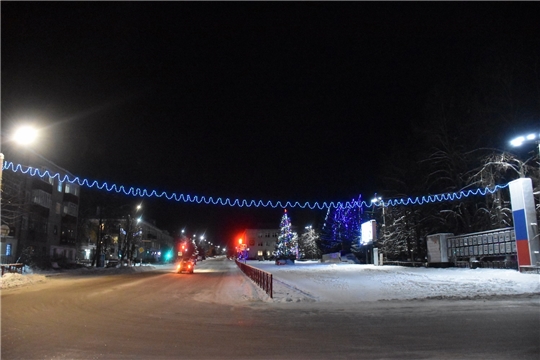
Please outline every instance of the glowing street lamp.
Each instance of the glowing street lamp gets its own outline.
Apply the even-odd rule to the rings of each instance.
[[[385,221],[385,206],[384,202],[381,197],[376,197],[371,200],[371,203],[374,205],[380,206],[382,208],[383,220],[383,227],[385,227],[386,226]]]
[[[538,145],[539,157],[540,155],[540,133],[533,133],[526,135],[517,137],[510,141],[510,144],[514,147],[518,147],[526,143],[535,143]]]
[[[38,133],[36,129],[34,127],[30,126],[22,126],[15,131],[13,135],[13,140],[19,144],[23,145],[27,145],[33,143],[37,137]]]
[[[34,127],[30,126],[21,126],[13,133],[12,138],[16,143],[23,145],[28,145],[34,142],[38,135],[38,131]],[[2,183],[2,177],[4,158],[4,154],[0,152],[0,190]],[[0,203],[1,201],[1,193],[0,195]]]
[[[20,126],[13,134],[12,139],[17,143],[26,146],[34,142],[38,135],[38,131],[34,127],[30,126]],[[1,203],[1,191],[3,172],[4,158],[4,154],[0,152],[0,205]],[[22,226],[22,221],[20,221],[19,226],[18,237],[20,237]],[[25,176],[23,188],[25,191],[26,187],[27,178]]]

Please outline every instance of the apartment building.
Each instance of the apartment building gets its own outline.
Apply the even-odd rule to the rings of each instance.
[[[74,177],[70,172],[62,168],[51,161],[33,152],[18,152],[7,149],[5,153],[5,161],[23,165],[18,171],[7,169],[3,171],[2,192],[2,209],[1,214],[2,232],[1,263],[8,263],[17,261],[23,252],[36,256],[43,255],[55,258],[63,258],[69,261],[75,261],[79,199],[80,193],[79,185],[65,181],[61,181],[65,176]],[[36,172],[27,172],[29,167],[39,170],[42,175],[47,170],[51,175],[58,174],[60,176],[41,176]]]

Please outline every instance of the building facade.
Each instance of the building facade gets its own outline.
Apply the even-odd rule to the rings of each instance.
[[[24,153],[10,152],[8,148],[6,155],[6,161],[23,165],[21,170],[15,171],[9,169],[3,170],[2,191],[2,203],[1,220],[3,228],[2,235],[2,263],[7,263],[25,260],[29,257],[40,258],[64,259],[68,261],[75,261],[79,201],[80,191],[79,185],[64,181],[66,174],[70,179],[75,178],[71,173],[37,154],[28,151]],[[42,176],[47,170],[51,176]]]
[[[248,259],[270,259],[273,255],[280,231],[280,229],[276,229],[267,228],[265,229],[245,229],[242,235],[243,242],[245,245]]]
[[[142,261],[146,263],[157,262],[164,260],[167,251],[172,251],[174,244],[174,238],[166,231],[159,229],[152,223],[143,220],[139,221],[126,217],[123,218],[89,219],[89,232],[86,243],[81,245],[78,256],[83,261],[89,262],[93,260],[96,252],[100,251],[105,262],[112,259],[119,259],[126,258],[130,251],[134,260],[138,262]],[[100,249],[98,250],[97,243],[97,238],[101,238]],[[122,254],[122,249],[126,249],[125,254]]]

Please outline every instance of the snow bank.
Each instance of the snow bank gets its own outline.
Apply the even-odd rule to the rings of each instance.
[[[96,276],[101,275],[109,275],[152,271],[157,268],[153,266],[134,266],[130,267],[124,266],[125,267],[111,268],[104,268],[86,267],[70,270],[48,271],[34,271],[28,267],[25,267],[23,274],[17,273],[5,273],[1,278],[0,285],[0,289],[4,289],[16,287],[24,285],[29,285],[47,282],[49,277],[63,275],[81,276],[88,275]]]
[[[43,275],[22,275],[18,273],[5,273],[1,278],[0,289],[3,289],[15,287],[23,285],[28,285],[45,282],[48,279]]]

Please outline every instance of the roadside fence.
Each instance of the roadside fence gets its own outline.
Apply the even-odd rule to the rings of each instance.
[[[270,298],[273,298],[273,275],[270,273],[240,262],[236,259],[235,261],[240,270],[256,283],[256,284],[270,296]]]

